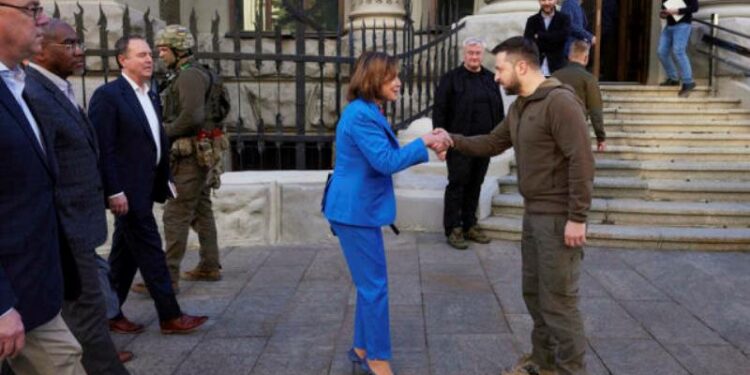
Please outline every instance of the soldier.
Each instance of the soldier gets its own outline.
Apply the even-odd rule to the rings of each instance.
[[[172,143],[170,154],[170,165],[177,191],[177,198],[169,201],[165,206],[163,218],[166,244],[166,258],[173,283],[177,284],[180,276],[180,265],[185,253],[190,226],[198,233],[200,247],[200,263],[192,270],[181,275],[184,280],[207,281],[217,281],[221,279],[216,225],[213,214],[210,193],[215,184],[211,179],[219,177],[210,170],[221,162],[217,160],[207,160],[221,153],[213,153],[211,139],[221,130],[209,120],[208,94],[212,83],[212,75],[195,59],[192,50],[196,42],[188,29],[179,25],[169,25],[158,33],[155,42],[160,58],[170,71],[162,91],[163,117],[166,133]]]

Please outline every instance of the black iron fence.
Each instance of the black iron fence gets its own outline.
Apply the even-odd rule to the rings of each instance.
[[[399,20],[348,23],[339,27],[334,35],[308,27],[301,0],[288,0],[283,2],[290,15],[295,15],[292,33],[277,26],[271,34],[258,27],[252,32],[242,31],[241,1],[234,1],[236,18],[233,31],[220,33],[221,20],[217,12],[211,20],[211,30],[198,30],[198,19],[194,10],[187,23],[199,44],[195,56],[221,74],[232,96],[232,112],[224,125],[231,139],[232,151],[232,170],[313,169],[331,169],[335,126],[345,104],[344,95],[353,64],[361,51],[374,50],[387,52],[398,57],[401,65],[402,94],[399,100],[386,106],[385,112],[395,130],[403,129],[416,119],[431,114],[434,93],[439,77],[459,63],[459,49],[458,33],[464,24],[445,22],[454,19],[459,9],[446,6],[439,15],[422,14],[416,22],[412,16],[410,2],[406,0],[406,16]],[[93,40],[92,25],[84,25],[84,8],[78,5],[73,17],[79,38],[89,47],[86,52],[86,71],[82,77],[83,97],[87,97],[92,82],[107,81],[118,73],[111,41],[120,36],[138,32],[152,45],[155,31],[160,27],[147,11],[133,21],[129,7],[123,9],[121,27],[111,31],[108,17],[100,6],[98,22],[98,40]],[[55,3],[54,16],[60,17],[60,10]]]

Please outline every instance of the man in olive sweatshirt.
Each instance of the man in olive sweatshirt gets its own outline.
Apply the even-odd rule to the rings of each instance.
[[[576,94],[583,102],[594,129],[597,140],[597,151],[602,152],[606,150],[606,135],[603,123],[603,107],[601,94],[598,80],[589,72],[586,69],[589,59],[590,49],[590,44],[583,40],[577,40],[571,43],[570,50],[568,57],[569,62],[565,67],[555,72],[552,76],[565,84],[569,85],[575,90]]]
[[[541,374],[582,375],[587,374],[584,362],[586,343],[581,315],[578,306],[578,281],[586,234],[586,220],[591,201],[594,171],[594,161],[582,104],[570,87],[563,85],[555,78],[545,79],[540,69],[537,48],[533,42],[522,37],[514,37],[503,42],[492,51],[496,56],[495,79],[511,95],[519,95],[517,100],[512,104],[505,119],[489,134],[469,137],[444,133],[446,144],[450,144],[461,153],[477,157],[487,157],[499,154],[513,146],[518,169],[518,187],[524,199],[522,246],[522,287],[524,300],[534,323],[532,334],[533,353],[523,357],[513,373],[517,374],[537,372]]]

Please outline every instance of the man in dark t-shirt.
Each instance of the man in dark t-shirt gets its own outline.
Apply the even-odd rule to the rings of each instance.
[[[499,87],[495,82],[492,73],[481,65],[485,47],[484,41],[476,38],[467,38],[463,44],[463,52],[464,60],[462,65],[446,73],[441,79],[436,92],[433,116],[433,127],[444,128],[450,132],[469,136],[489,133],[504,117],[503,105]],[[469,157],[452,150],[447,153],[448,183],[445,191],[444,204],[444,227],[448,242],[452,247],[462,250],[468,248],[467,240],[482,243],[489,243],[489,239],[477,226],[476,212],[482,184],[489,165],[489,158],[479,157]]]

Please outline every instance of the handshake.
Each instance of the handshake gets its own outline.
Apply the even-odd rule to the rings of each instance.
[[[421,137],[425,145],[434,151],[437,155],[439,159],[445,161],[448,149],[454,146],[454,143],[448,132],[444,129],[440,128],[435,128],[432,132],[426,134]]]

